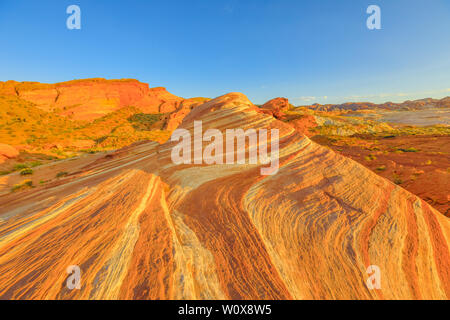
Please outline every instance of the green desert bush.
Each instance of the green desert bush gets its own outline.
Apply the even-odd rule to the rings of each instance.
[[[136,113],[138,114],[134,114],[127,119],[132,125],[135,130],[142,131],[147,131],[152,129],[152,125],[161,120],[163,116],[163,114],[154,114]]]
[[[39,166],[43,165],[42,164],[42,162],[38,161],[34,161],[30,163],[29,162],[29,167],[33,168]]]
[[[366,159],[364,160],[371,161],[375,160],[377,159],[375,155],[371,154],[368,154],[370,155],[363,157]]]
[[[64,177],[68,175],[68,172],[58,172],[56,176],[56,178],[59,178]]]
[[[15,165],[14,166],[14,171],[17,171],[28,168],[28,165],[24,164],[17,164]]]
[[[398,185],[400,185],[404,182],[403,181],[400,177],[399,175],[395,174],[393,176],[393,182]]]
[[[33,170],[30,168],[24,168],[26,169],[22,169],[20,172],[20,175],[24,176],[27,175],[31,175],[33,174]]]
[[[27,179],[18,184],[16,184],[11,188],[12,192],[16,192],[16,191],[28,189],[33,187],[33,184],[31,180]]]

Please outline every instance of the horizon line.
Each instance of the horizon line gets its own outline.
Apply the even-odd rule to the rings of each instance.
[[[311,101],[323,99],[328,100],[330,97],[325,95],[317,97],[310,96],[294,98],[289,98],[286,96],[276,96],[262,103],[253,103],[256,105],[261,105],[275,98],[287,98],[291,104],[297,107],[305,107],[317,105],[327,106],[328,105],[340,105],[356,103],[365,103],[377,105],[381,105],[389,103],[396,104],[401,104],[409,102],[413,102],[430,99],[437,100],[442,100],[450,97],[450,95],[442,97],[436,97],[437,94],[441,93],[450,92],[450,88],[443,89],[434,91],[426,91],[430,93],[427,95],[423,94],[423,98],[401,100],[397,102],[391,100],[387,100],[378,103],[368,100],[351,100],[353,99],[346,100],[344,96],[342,98],[344,102],[335,102],[319,103],[319,102],[300,104],[294,104],[293,101],[298,100]],[[167,86],[162,85],[150,86],[150,83],[134,78],[112,78],[110,79],[102,77],[89,77],[87,78],[77,78],[56,82],[45,82],[29,80],[21,81],[11,79],[7,80],[0,80],[0,83],[12,82],[23,83],[38,83],[42,84],[53,85],[78,81],[100,80],[111,81],[135,81],[148,85],[150,89],[159,88],[165,88],[168,92],[173,94],[172,91],[167,89]],[[410,96],[416,94],[420,94],[422,93],[394,93],[392,94],[368,95],[360,95],[361,98],[372,96],[375,97],[379,97]],[[180,98],[187,99],[199,97],[206,97],[203,95],[198,96],[191,96],[187,98],[179,96]],[[348,98],[354,98],[359,96],[354,94],[353,96],[348,96]],[[208,97],[209,99],[213,99],[228,93],[225,93],[214,98]],[[246,95],[244,92],[240,92]],[[435,94],[435,97],[431,96]]]

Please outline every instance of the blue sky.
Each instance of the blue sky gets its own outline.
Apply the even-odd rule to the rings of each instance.
[[[170,92],[183,97],[205,96],[214,97],[233,91],[243,92],[255,103],[262,103],[274,97],[283,96],[289,98],[293,104],[334,103],[349,101],[400,101],[432,96],[438,98],[450,95],[450,0],[311,0],[307,1],[261,0],[193,0],[173,1],[129,0],[125,1],[101,0],[63,0],[45,1],[0,0],[0,80],[37,81],[50,83],[90,77],[119,78],[135,78],[154,86],[165,86]],[[66,8],[72,4],[80,5],[82,30],[68,30],[66,26]],[[366,9],[371,3],[381,7],[381,30],[368,30],[366,26]]]

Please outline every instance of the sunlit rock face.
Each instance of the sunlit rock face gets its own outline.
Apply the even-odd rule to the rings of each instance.
[[[148,84],[132,79],[110,80],[99,78],[89,79],[76,80],[53,84],[46,84],[35,82],[21,82],[9,81],[0,83],[0,94],[6,94],[15,95],[24,100],[35,103],[38,107],[46,111],[54,111],[60,115],[67,116],[75,120],[84,120],[91,121],[126,106],[133,106],[138,108],[145,113],[169,113],[175,111],[184,99],[176,96],[170,93],[163,87],[149,88]]]
[[[197,106],[183,120],[179,127],[193,132],[194,121],[202,121],[204,129],[279,129],[279,169],[276,175],[264,176],[259,173],[262,165],[240,164],[219,165],[193,164],[175,165],[171,159],[171,151],[176,142],[137,144],[87,164],[82,170],[55,183],[23,193],[18,197],[13,194],[0,198],[0,299],[450,299],[450,221],[416,196],[380,177],[353,161],[316,144],[291,127],[263,113],[242,94],[231,93]],[[81,289],[71,290],[65,285],[69,275],[66,271],[72,264],[81,268]],[[379,266],[382,285],[379,290],[369,290],[367,268],[371,265]]]
[[[0,143],[0,163],[4,162],[7,159],[9,159],[17,157],[19,154],[18,150],[17,150],[13,147],[7,144]]]
[[[284,117],[284,113],[282,112],[288,111],[290,107],[289,101],[287,98],[283,98],[279,97],[280,98],[275,98],[267,102],[263,105],[260,107],[262,112],[273,116],[278,119],[282,119]]]

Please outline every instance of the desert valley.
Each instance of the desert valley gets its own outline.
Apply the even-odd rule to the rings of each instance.
[[[0,299],[450,299],[450,195],[450,130],[448,122],[450,99],[413,101],[397,105],[370,105],[364,104],[292,106],[286,98],[276,98],[260,106],[253,105],[243,93],[231,93],[215,98],[180,98],[161,88],[152,88],[136,80],[85,79],[56,84],[0,82]],[[258,164],[174,164],[171,160],[171,134],[177,128],[193,131],[195,121],[202,121],[204,128],[279,129],[279,172],[271,176],[261,176]],[[433,110],[433,122],[426,125],[387,121],[386,112],[402,120],[401,112]],[[77,264],[82,270],[81,290],[69,290],[65,285],[68,276],[66,268]],[[382,272],[382,289],[368,290],[366,268],[377,264]]]

